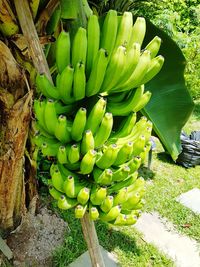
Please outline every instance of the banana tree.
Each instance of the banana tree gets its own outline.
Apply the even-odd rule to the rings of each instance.
[[[16,14],[15,4],[19,6],[19,1],[14,1],[14,5],[11,6],[9,1],[5,0],[0,0],[0,17],[1,21],[0,30],[5,41],[0,43],[2,47],[1,51],[3,60],[0,66],[1,70],[0,82],[1,128],[0,181],[0,227],[5,230],[12,229],[18,225],[22,214],[26,212],[26,204],[37,195],[34,179],[36,168],[33,152],[29,142],[26,144],[31,118],[31,109],[34,84],[35,72],[33,65],[38,66],[38,69],[45,65],[45,60],[38,57],[36,53],[30,57],[32,51],[27,48],[27,38],[29,43],[34,43],[34,37],[31,30],[25,40],[21,32]],[[148,90],[152,91],[153,95],[150,103],[142,112],[151,119],[154,125],[154,129],[166,148],[175,160],[180,150],[180,131],[191,113],[193,107],[193,103],[184,83],[183,75],[185,60],[175,43],[149,22],[147,25],[147,36],[146,43],[152,36],[159,35],[163,40],[161,50],[161,54],[165,56],[166,62],[162,71],[156,79],[149,83]],[[45,48],[45,52],[50,66],[54,69],[54,59],[51,52],[56,48],[50,43],[58,34],[67,17],[66,13],[62,8],[60,13],[59,1],[55,0],[45,1],[36,1],[30,1],[30,8],[36,25],[31,25],[34,32],[37,28],[37,32],[40,37],[40,42]],[[72,27],[76,27],[73,18],[78,17],[80,21],[84,24],[88,15],[92,12],[86,1],[77,1],[77,4],[82,4],[86,14],[82,13],[73,15],[70,19]],[[109,1],[102,1],[106,4],[94,3],[93,10],[101,12],[100,15],[106,12],[106,7],[113,7]],[[122,5],[124,12],[129,6],[123,1],[116,1],[119,5],[114,7],[120,11],[118,6]],[[45,67],[40,72],[48,72]],[[24,154],[27,158],[24,164]],[[28,19],[29,14],[25,13]],[[37,41],[35,45],[37,51]],[[26,178],[26,188],[25,185],[25,176]],[[22,0],[23,3],[28,1]],[[26,170],[24,175],[24,167]]]

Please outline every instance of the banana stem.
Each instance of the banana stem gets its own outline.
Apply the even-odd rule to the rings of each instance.
[[[85,213],[84,217],[81,220],[82,229],[85,241],[86,241],[90,257],[92,265],[92,267],[105,267],[105,266],[101,252],[99,242],[96,231],[95,227],[94,222],[90,220],[88,213]]]
[[[36,27],[37,31],[39,34],[40,35],[44,34],[46,29],[47,24],[55,10],[58,6],[60,1],[58,0],[50,0],[43,11],[41,13],[36,24]]]
[[[32,60],[34,65],[36,69],[40,74],[44,74],[51,80],[52,80],[48,65],[42,48],[37,34],[36,28],[35,28],[31,12],[29,6],[28,1],[26,0],[14,0],[14,2],[16,9],[17,14],[21,28],[25,38],[26,38]]]

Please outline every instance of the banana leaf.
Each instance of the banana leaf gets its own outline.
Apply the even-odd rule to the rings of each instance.
[[[141,112],[146,116],[152,121],[154,130],[164,147],[169,153],[174,161],[176,160],[181,150],[180,134],[183,127],[187,121],[191,114],[194,106],[191,96],[185,85],[184,72],[186,61],[180,49],[174,41],[166,34],[147,20],[147,33],[144,42],[144,46],[156,35],[162,39],[162,42],[159,54],[163,55],[165,59],[164,65],[161,71],[156,77],[146,84],[146,90],[152,91],[152,96],[150,101]]]

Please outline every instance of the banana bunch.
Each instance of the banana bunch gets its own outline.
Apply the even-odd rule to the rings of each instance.
[[[110,10],[105,17],[102,25],[99,24],[98,17],[94,15],[89,16],[87,28],[79,27],[72,41],[69,32],[62,31],[59,36],[56,42],[56,64],[58,73],[54,85],[43,75],[38,75],[36,82],[38,90],[46,97],[64,102],[64,104],[71,104],[88,97],[98,94],[105,96],[109,95],[108,108],[119,116],[116,106],[123,101],[122,109],[127,108],[120,114],[126,115],[130,109],[136,112],[144,107],[148,102],[151,96],[150,91],[144,92],[144,84],[153,78],[161,69],[165,60],[161,55],[157,55],[161,44],[161,40],[158,36],[154,37],[143,49],[142,45],[146,30],[146,23],[144,18],[138,17],[133,25],[132,12],[126,12],[121,16],[117,16],[116,10]],[[116,94],[124,92],[124,99],[116,99]],[[115,103],[113,104],[113,98]]]
[[[145,47],[141,49],[146,30],[145,18],[137,18],[134,24],[131,12],[125,12],[120,18],[115,11],[110,9],[100,25],[97,15],[89,15],[87,29],[80,27],[75,34],[73,40],[68,32],[61,31],[56,43],[56,59],[57,73],[53,78],[54,84],[48,80],[45,75],[37,75],[36,82],[37,90],[44,96],[34,102],[34,108],[36,120],[35,127],[36,133],[33,140],[40,150],[43,156],[49,158],[53,163],[50,168],[49,191],[51,195],[57,202],[59,208],[65,210],[74,208],[75,218],[82,218],[87,211],[91,220],[99,219],[115,225],[130,225],[135,223],[141,212],[140,210],[144,204],[143,196],[145,192],[145,183],[143,178],[138,176],[138,169],[144,162],[151,147],[150,138],[153,124],[144,117],[140,117],[136,114],[150,101],[151,93],[145,90],[144,84],[150,80],[161,70],[164,60],[162,56],[157,56],[162,40],[157,36]]]
[[[98,219],[117,225],[129,225],[135,223],[142,207],[144,203],[142,198],[145,191],[144,182],[143,178],[138,178],[137,170],[144,161],[151,146],[149,139],[151,135],[152,123],[142,116],[138,121],[135,112],[130,112],[128,116],[123,116],[120,125],[116,128],[113,124],[113,114],[107,111],[107,100],[101,96],[91,108],[78,107],[74,113],[66,106],[55,100],[50,99],[34,100],[34,108],[36,119],[35,129],[38,130],[33,139],[36,145],[40,148],[42,155],[48,158],[54,159],[50,170],[49,191],[51,195],[57,202],[59,208],[65,210],[70,208],[74,208],[76,218],[82,218],[87,210],[92,221]]]

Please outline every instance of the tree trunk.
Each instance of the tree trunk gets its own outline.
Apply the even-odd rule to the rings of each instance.
[[[25,177],[25,160],[24,155],[31,117],[32,97],[32,91],[27,89],[26,77],[22,70],[18,65],[8,47],[2,42],[0,42],[0,59],[1,57],[0,66],[0,226],[1,232],[8,232],[12,230],[20,223],[22,216],[26,211]],[[35,194],[36,190],[32,190],[32,194]]]

